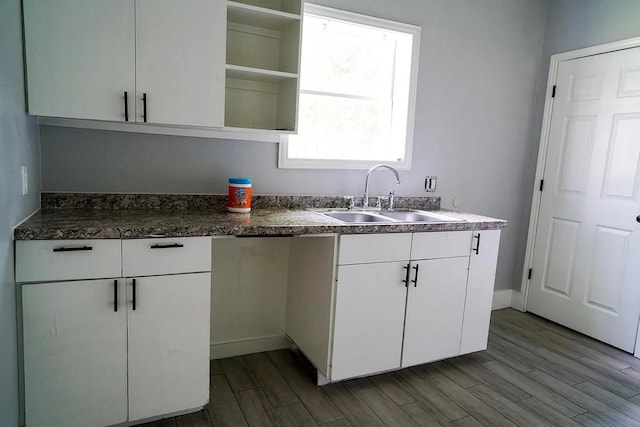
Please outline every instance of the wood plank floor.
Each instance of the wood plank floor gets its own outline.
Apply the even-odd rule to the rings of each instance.
[[[487,351],[385,374],[317,387],[312,367],[299,355],[284,350],[211,361],[211,402],[204,412],[147,423],[145,427],[254,426],[479,426],[640,426],[640,359],[536,316],[509,309],[492,312],[489,342]]]

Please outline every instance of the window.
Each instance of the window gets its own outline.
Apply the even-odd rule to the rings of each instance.
[[[280,145],[279,166],[287,168],[327,168],[364,169],[381,162],[387,163],[401,169],[410,169],[420,30],[418,27],[309,4],[305,4],[303,27],[299,106],[297,135],[283,135]]]

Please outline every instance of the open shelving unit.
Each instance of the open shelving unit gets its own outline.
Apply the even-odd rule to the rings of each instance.
[[[227,2],[226,87],[225,94],[225,127],[276,130],[280,132],[295,132],[297,124],[297,112],[299,77],[302,10],[302,0],[241,0]]]

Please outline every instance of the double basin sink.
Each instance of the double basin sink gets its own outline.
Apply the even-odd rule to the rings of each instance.
[[[351,210],[345,209],[313,209],[312,211],[324,216],[337,220],[343,223],[354,223],[358,224],[375,223],[391,224],[396,223],[429,223],[464,222],[464,220],[455,218],[437,213],[425,211],[409,209],[401,209],[390,211],[359,210],[356,208]]]

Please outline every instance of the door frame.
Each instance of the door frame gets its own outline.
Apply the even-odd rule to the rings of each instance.
[[[538,156],[533,189],[532,201],[523,271],[522,272],[520,295],[515,294],[512,303],[513,307],[522,311],[526,311],[530,280],[529,275],[529,270],[532,266],[534,249],[541,202],[540,182],[543,178],[545,168],[553,108],[553,88],[556,82],[560,62],[591,56],[633,48],[640,47],[640,37],[637,37],[585,48],[551,55],[545,99],[542,127],[539,144]],[[640,357],[640,327],[636,347],[636,357]]]

